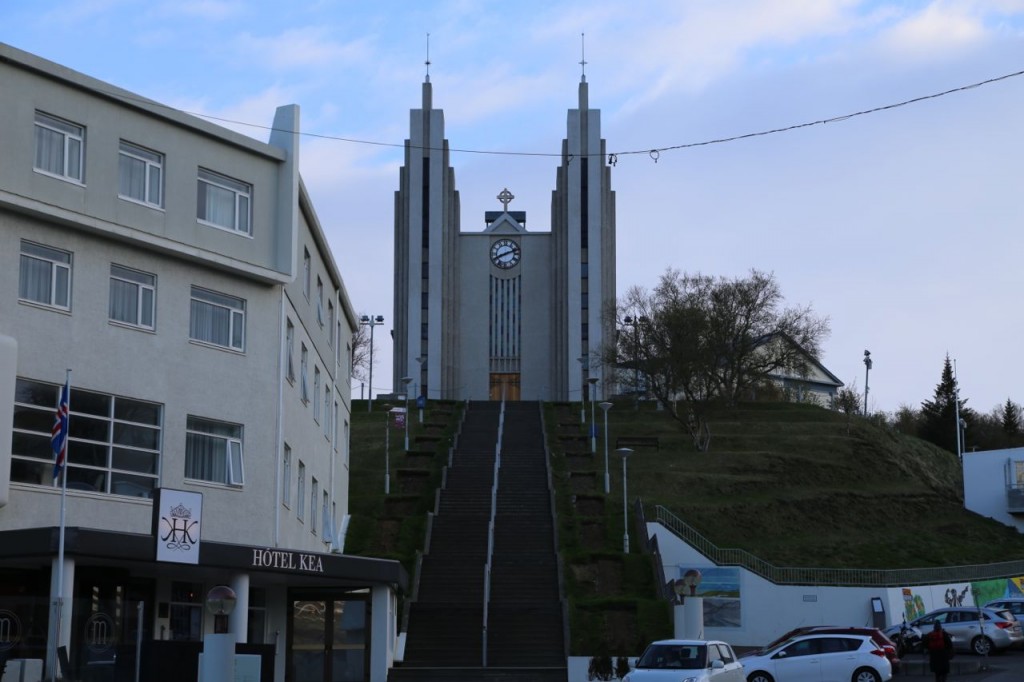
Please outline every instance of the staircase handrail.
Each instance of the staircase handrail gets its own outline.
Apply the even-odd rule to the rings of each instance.
[[[498,485],[501,460],[501,445],[502,441],[505,409],[505,401],[503,396],[500,407],[498,425],[497,440],[495,446],[495,456],[491,492],[491,508],[488,529],[487,551],[485,560],[484,573],[482,640],[482,666],[487,667],[488,631],[492,561],[493,557]]]
[[[875,587],[903,587],[914,585],[972,582],[983,580],[1009,578],[1024,574],[1024,560],[1014,560],[989,564],[980,564],[943,567],[928,567],[901,569],[848,569],[813,567],[777,567],[742,549],[718,547],[661,505],[655,505],[655,520],[668,530],[686,542],[715,564],[740,566],[776,584]]]

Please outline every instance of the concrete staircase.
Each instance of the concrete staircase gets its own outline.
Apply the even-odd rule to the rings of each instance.
[[[486,633],[484,625],[485,571],[501,403],[472,401],[468,406],[439,497],[437,512],[432,521],[428,548],[420,567],[416,600],[410,603],[404,662],[392,669],[388,680],[402,682],[477,680],[495,682],[562,682],[566,681],[566,624],[559,586],[559,571],[543,429],[539,403],[506,403],[495,513],[494,540]]]

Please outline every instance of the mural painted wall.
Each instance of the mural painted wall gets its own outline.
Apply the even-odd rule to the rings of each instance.
[[[740,569],[736,567],[705,566],[698,569],[693,566],[679,565],[676,581],[677,594],[704,598],[703,604],[704,622],[705,627],[741,627],[741,608]]]

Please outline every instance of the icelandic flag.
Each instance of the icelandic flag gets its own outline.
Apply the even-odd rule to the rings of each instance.
[[[55,483],[66,463],[67,447],[69,428],[69,385],[67,381],[62,389],[55,416],[55,420],[52,430],[51,444],[55,457],[53,475]]]

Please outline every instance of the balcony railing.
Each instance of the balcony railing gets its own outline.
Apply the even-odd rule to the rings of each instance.
[[[1007,486],[1007,511],[1012,514],[1024,514],[1024,485],[1018,484],[1012,484]]]

